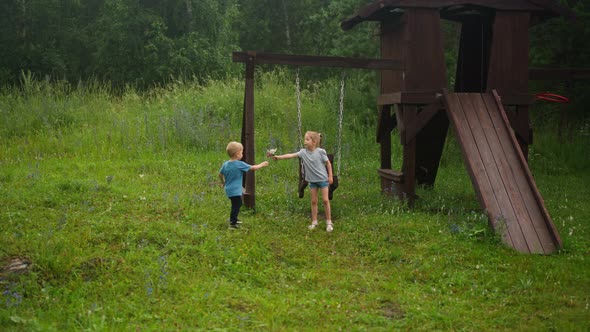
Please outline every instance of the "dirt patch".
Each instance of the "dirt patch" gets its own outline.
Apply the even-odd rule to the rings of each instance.
[[[30,260],[23,258],[14,258],[9,260],[7,264],[3,266],[0,272],[0,279],[8,278],[10,275],[14,275],[23,274],[29,272],[32,266],[32,264]]]
[[[382,311],[383,316],[393,320],[401,319],[405,316],[405,312],[404,312],[399,304],[391,301],[385,300],[386,301],[382,301],[380,307]]]

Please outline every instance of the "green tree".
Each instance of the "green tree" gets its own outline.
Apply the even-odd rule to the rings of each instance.
[[[193,76],[201,78],[212,77],[223,77],[231,68],[231,51],[237,48],[237,34],[233,33],[231,23],[237,15],[237,8],[233,0],[220,1],[212,0],[85,0],[8,0],[0,2],[0,82],[16,83],[21,71],[29,71],[37,76],[49,76],[55,79],[66,79],[73,82],[93,78],[111,82],[116,86],[130,84],[141,87],[162,83],[171,78]]]
[[[230,30],[230,23],[235,13],[235,7],[229,2],[187,0],[155,1],[124,1],[106,0],[93,30],[98,31],[94,57],[94,71],[118,85],[133,83],[138,86],[144,87],[154,83],[165,82],[170,78],[187,77],[222,77],[225,72],[230,70],[231,60],[230,54],[236,43]]]
[[[79,73],[81,63],[80,59],[84,53],[84,48],[80,46],[84,36],[78,31],[78,23],[81,6],[79,1],[37,0],[5,0],[0,5],[0,78],[5,84],[16,81],[21,70],[28,70],[41,76],[49,75],[60,78],[72,78]]]

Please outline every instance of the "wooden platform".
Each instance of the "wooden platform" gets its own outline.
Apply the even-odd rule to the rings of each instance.
[[[497,233],[501,235],[504,243],[520,252],[528,253],[551,254],[562,246],[560,237],[550,217],[530,172],[528,165],[520,149],[497,94],[463,93],[450,93],[444,92],[444,101],[449,117],[462,150],[463,158],[482,207],[487,214],[491,225]]]

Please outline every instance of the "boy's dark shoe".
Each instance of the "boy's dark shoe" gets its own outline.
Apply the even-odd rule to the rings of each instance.
[[[240,225],[236,223],[237,224],[230,224],[229,230],[230,229],[238,229],[242,227]]]

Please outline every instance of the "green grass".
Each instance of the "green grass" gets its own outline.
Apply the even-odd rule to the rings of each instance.
[[[244,230],[228,231],[229,202],[216,181],[220,164],[227,158],[223,150],[227,141],[240,138],[242,87],[239,82],[213,82],[206,88],[184,83],[143,96],[130,92],[116,99],[98,91],[56,91],[48,87],[27,87],[28,96],[13,91],[0,94],[0,113],[11,119],[0,124],[0,288],[0,329],[7,331],[159,331],[163,330],[370,331],[414,330],[471,331],[582,331],[590,329],[590,210],[588,206],[590,175],[587,170],[589,138],[583,133],[560,146],[551,132],[539,132],[531,156],[531,169],[564,244],[563,250],[551,256],[522,255],[504,246],[488,228],[453,138],[448,140],[436,185],[432,190],[419,189],[415,210],[379,194],[379,147],[374,140],[374,127],[362,127],[367,109],[346,109],[341,184],[332,203],[335,232],[309,231],[309,196],[297,198],[297,162],[276,162],[257,172],[256,211],[243,209]],[[287,153],[298,144],[292,127],[294,92],[271,74],[257,90],[256,104],[262,109],[257,118],[257,161],[264,160],[264,150],[272,145]],[[335,132],[332,91],[324,98],[321,90],[305,92],[304,124],[310,128],[316,120],[330,136]],[[32,105],[44,105],[53,119],[69,118],[68,122],[46,126]],[[32,263],[24,274],[9,273],[4,268],[18,257]],[[36,126],[21,133],[21,120]]]

